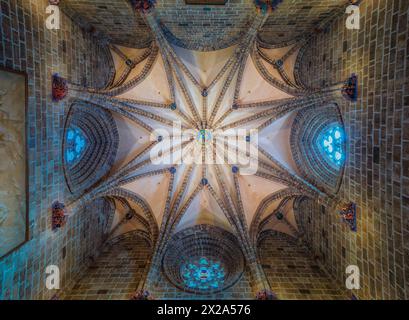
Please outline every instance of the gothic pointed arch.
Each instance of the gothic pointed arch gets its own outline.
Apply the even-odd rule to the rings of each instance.
[[[104,177],[110,171],[115,159],[118,146],[118,131],[111,113],[95,105],[78,101],[74,101],[69,110],[65,123],[62,147],[62,154],[64,171],[67,184],[70,191],[75,194],[81,193],[94,185]]]
[[[346,158],[346,140],[343,122],[338,105],[334,103],[330,103],[320,107],[314,106],[300,110],[295,117],[291,131],[290,142],[293,158],[303,178],[324,191],[332,194],[337,193],[341,182]]]
[[[169,245],[164,257],[162,266],[164,273],[169,281],[181,290],[197,294],[203,294],[216,293],[227,289],[239,281],[244,271],[245,265],[245,260],[239,245],[237,244],[238,240],[232,233],[218,227],[209,225],[197,225],[179,232],[172,237]]]

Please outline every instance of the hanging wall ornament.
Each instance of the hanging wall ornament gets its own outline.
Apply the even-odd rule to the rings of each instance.
[[[55,201],[52,205],[52,230],[56,230],[65,226],[67,218],[66,212],[64,204],[58,201]]]
[[[276,10],[277,6],[284,0],[254,0],[254,3],[258,12],[269,13],[275,10]]]
[[[68,87],[67,80],[61,77],[56,73],[52,75],[52,97],[53,101],[57,102],[62,100],[67,96],[68,92]]]
[[[149,291],[144,290],[140,290],[136,292],[131,296],[130,300],[154,300],[153,296],[151,295]]]
[[[279,300],[277,296],[271,291],[266,289],[264,289],[260,291],[256,294],[256,300]]]
[[[357,231],[356,218],[356,204],[352,202],[348,203],[341,207],[340,213],[343,221],[344,222],[349,226],[352,231]]]
[[[342,90],[342,95],[348,100],[352,102],[356,102],[358,98],[358,78],[356,74],[352,74],[344,84]]]
[[[54,300],[55,301],[60,300],[60,296],[58,294],[54,294],[51,298],[50,300]]]
[[[135,10],[136,10],[143,13],[149,12],[155,6],[156,2],[156,0],[131,0],[131,4],[134,9]]]

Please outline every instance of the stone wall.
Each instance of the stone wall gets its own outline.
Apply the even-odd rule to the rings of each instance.
[[[347,229],[341,221],[337,212],[327,212],[323,215],[318,206],[307,202],[300,208],[300,214],[305,215],[304,220],[307,238],[311,241],[311,246],[332,276],[342,284],[345,280],[345,270],[348,265],[359,265],[361,272],[361,289],[354,292],[359,299],[409,299],[409,118],[409,73],[408,58],[409,54],[408,23],[409,2],[405,0],[363,1],[360,6],[361,18],[361,30],[348,30],[345,26],[346,15],[335,20],[328,29],[314,39],[305,55],[301,72],[305,82],[313,86],[335,83],[343,81],[353,73],[357,73],[359,78],[359,99],[357,103],[341,102],[341,107],[348,138],[346,168],[340,195],[346,201],[352,201],[357,204],[358,222],[358,231],[354,233]],[[309,214],[311,222],[307,223]]]
[[[329,20],[335,15],[337,15],[349,2],[349,0],[284,0],[278,6],[276,10],[271,13],[265,24],[259,34],[261,40],[271,44],[279,44],[299,38],[302,38],[312,32],[316,27]]]
[[[251,0],[241,0],[229,1],[224,5],[186,5],[184,0],[168,0],[166,1],[158,1],[156,7],[157,17],[167,31],[168,39],[176,45],[188,48],[192,50],[198,50],[209,51],[224,48],[236,44],[245,33],[253,20],[256,12],[254,5]]]
[[[237,43],[246,32],[256,14],[254,0],[228,0],[225,5],[186,5],[184,0],[157,0],[155,14],[167,32],[168,39],[177,45],[194,50],[202,50],[206,51],[224,48]],[[108,7],[106,0],[71,0],[61,4],[64,11],[71,17],[80,23],[103,33],[115,43],[132,47],[145,47],[151,39],[148,28],[138,12],[134,13],[130,5],[130,0],[111,0]],[[338,13],[348,2],[348,0],[286,0],[279,4],[278,8],[271,14],[260,32],[260,36],[262,40],[272,44],[283,43],[305,35],[314,30],[314,28]]]
[[[67,189],[62,168],[62,155],[61,148],[64,118],[69,106],[65,102],[55,103],[51,102],[51,74],[56,72],[76,83],[99,86],[103,85],[104,79],[92,75],[107,74],[108,70],[100,73],[93,70],[106,68],[107,63],[98,56],[101,49],[91,37],[83,32],[66,17],[62,16],[61,29],[52,31],[45,28],[46,11],[47,0],[1,0],[0,57],[0,66],[28,72],[28,112],[27,117],[29,125],[27,129],[29,176],[29,194],[30,198],[29,211],[30,240],[18,250],[0,260],[0,299],[50,299],[56,292],[45,289],[45,270],[48,265],[60,266],[62,287],[68,285],[97,252],[102,240],[102,220],[97,213],[102,211],[104,201],[100,200],[88,206],[86,210],[72,213],[65,228],[57,232],[51,232],[51,204],[56,200],[68,203],[71,196]]]
[[[335,283],[313,258],[307,248],[300,245],[296,239],[282,233],[271,231],[268,235],[264,236],[259,245],[258,251],[261,264],[272,289],[279,299],[286,300],[292,299],[303,300],[334,300],[349,299],[348,295],[341,285]]]
[[[129,0],[71,0],[69,1],[61,1],[61,7],[66,14],[79,24],[89,29],[95,28],[96,32],[101,32],[103,35],[117,44],[132,47],[147,47],[152,39],[148,28],[139,14],[135,14],[130,4]]]
[[[136,236],[125,237],[119,241],[111,244],[107,243],[102,250],[100,255],[80,277],[73,287],[64,294],[62,298],[68,300],[129,300],[131,296],[136,290],[146,271],[146,265],[151,254],[151,247],[144,238]]]
[[[159,274],[152,275],[158,282],[152,286],[144,286],[142,282],[148,272],[147,263],[149,262],[152,249],[149,243],[137,233],[129,232],[115,239],[108,241],[104,246],[99,256],[91,263],[89,267],[82,272],[73,283],[59,298],[66,300],[128,300],[136,290],[142,287],[150,292],[154,299],[173,300],[196,299],[194,300],[207,299],[253,299],[254,296],[251,289],[249,275],[246,270],[239,281],[226,290],[220,293],[205,295],[194,294],[180,290],[169,281],[160,269]]]

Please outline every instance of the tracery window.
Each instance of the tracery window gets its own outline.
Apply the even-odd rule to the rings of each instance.
[[[216,261],[203,257],[201,258],[182,265],[181,270],[181,274],[184,282],[187,287],[192,289],[201,290],[214,290],[220,288],[224,282],[225,272],[223,267],[220,262]]]
[[[338,125],[333,125],[325,131],[320,140],[321,145],[325,155],[334,165],[340,166],[344,163],[345,157],[344,145],[345,141],[345,134],[343,129]]]

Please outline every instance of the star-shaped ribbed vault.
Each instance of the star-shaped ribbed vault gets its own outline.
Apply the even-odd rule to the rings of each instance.
[[[327,194],[306,180],[293,157],[291,142],[293,123],[299,111],[307,108],[314,109],[330,103],[331,90],[319,90],[304,87],[299,78],[297,65],[306,39],[291,42],[282,47],[269,46],[257,40],[257,31],[265,21],[267,15],[260,13],[238,45],[211,52],[191,51],[174,46],[168,42],[154,15],[147,12],[145,19],[156,38],[147,49],[137,49],[110,45],[115,71],[108,87],[102,90],[76,88],[76,99],[111,111],[118,131],[119,143],[115,161],[109,175],[101,182],[78,199],[82,203],[100,197],[110,197],[116,212],[110,221],[108,233],[111,238],[136,230],[147,237],[155,249],[150,266],[150,274],[158,272],[163,257],[174,235],[187,229],[203,225],[214,226],[235,235],[257,286],[266,288],[261,269],[257,262],[257,235],[266,230],[276,230],[298,238],[299,233],[293,208],[297,195],[324,200]]]

